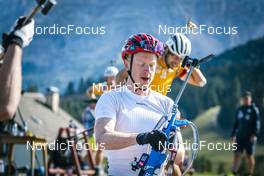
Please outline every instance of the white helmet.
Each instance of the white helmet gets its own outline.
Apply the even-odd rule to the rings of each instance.
[[[116,76],[118,73],[118,69],[116,67],[112,66],[108,66],[105,70],[104,73],[104,77],[112,76]]]
[[[170,52],[183,58],[186,56],[190,55],[191,51],[191,43],[189,39],[184,35],[180,33],[176,33],[176,34],[171,36],[166,42],[166,44],[168,47],[170,51]]]

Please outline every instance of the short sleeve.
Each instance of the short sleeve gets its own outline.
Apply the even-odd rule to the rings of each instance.
[[[185,76],[188,71],[188,69],[186,68],[180,67],[180,71],[179,72],[176,76],[180,77],[181,78]]]
[[[114,97],[113,92],[106,92],[108,93],[104,93],[99,99],[96,105],[95,112],[95,116],[96,120],[102,118],[107,117],[105,118],[110,118],[114,120],[116,120],[117,110],[117,102]]]

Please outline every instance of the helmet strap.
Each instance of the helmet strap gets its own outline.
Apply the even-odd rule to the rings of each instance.
[[[143,88],[143,89],[138,86],[135,82],[132,76],[132,68],[134,56],[134,54],[132,54],[130,61],[130,69],[126,72],[128,72],[128,75],[136,88],[135,91],[136,92],[140,90],[145,91],[147,90],[147,88]]]

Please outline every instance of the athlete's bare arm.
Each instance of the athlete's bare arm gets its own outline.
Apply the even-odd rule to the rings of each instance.
[[[96,95],[95,95],[93,86],[89,87],[86,91],[87,98],[88,97],[92,99],[95,99],[96,97]]]
[[[0,121],[5,121],[11,119],[15,113],[20,100],[21,94],[21,88],[22,80],[21,67],[22,53],[22,49],[17,45],[13,44],[8,47],[8,48],[3,58],[4,62],[0,69],[0,117]]]
[[[113,119],[109,118],[101,118],[95,121],[95,135],[97,143],[101,144],[102,145],[108,150],[116,150],[131,146],[137,144],[136,139],[137,133],[127,133],[115,131],[115,122]]]
[[[189,84],[196,86],[203,87],[207,83],[206,79],[200,70],[196,68],[194,68],[189,80],[188,81]],[[186,78],[187,74],[184,75],[184,76],[179,79],[184,80]]]

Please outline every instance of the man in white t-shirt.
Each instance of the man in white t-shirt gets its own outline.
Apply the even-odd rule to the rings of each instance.
[[[131,36],[126,42],[122,50],[122,56],[124,63],[129,75],[126,85],[122,87],[103,94],[97,104],[95,113],[96,115],[95,129],[96,141],[107,150],[107,154],[109,165],[108,174],[114,176],[127,175],[131,176],[139,174],[131,170],[130,162],[133,161],[134,157],[140,157],[142,153],[145,153],[147,148],[145,144],[150,144],[154,150],[164,150],[159,147],[159,142],[163,143],[168,140],[164,132],[158,130],[152,130],[162,116],[168,114],[172,108],[173,102],[171,99],[159,93],[152,91],[149,86],[154,76],[157,63],[157,59],[163,50],[160,42],[152,36],[147,34],[142,33]]]

